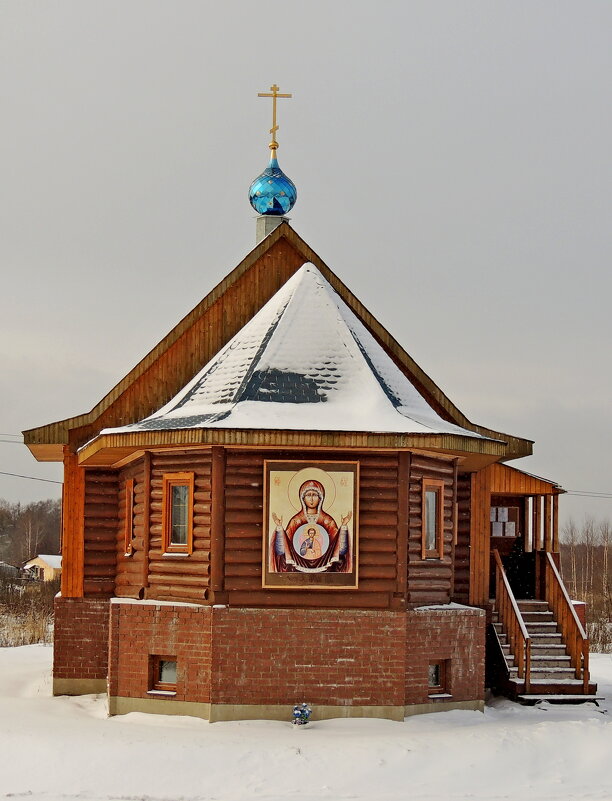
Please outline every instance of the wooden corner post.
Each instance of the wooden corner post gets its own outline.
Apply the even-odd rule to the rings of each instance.
[[[84,528],[85,506],[85,469],[79,466],[77,454],[71,452],[69,446],[64,446],[64,478],[62,524],[62,562],[61,593],[64,598],[84,597]]]
[[[396,592],[396,596],[401,602],[402,607],[408,599],[408,550],[409,528],[409,490],[411,463],[411,452],[399,452],[398,499],[397,558]]]
[[[212,446],[211,485],[211,525],[210,586],[213,602],[224,603],[224,562],[225,540],[225,449],[220,446]]]

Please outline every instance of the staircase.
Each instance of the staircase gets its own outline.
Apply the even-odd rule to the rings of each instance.
[[[534,702],[539,700],[580,701],[595,700],[596,685],[588,684],[588,693],[584,693],[584,682],[582,678],[576,678],[576,672],[571,663],[571,658],[553,613],[546,601],[518,600],[517,604],[530,640],[530,674],[527,691],[525,677],[519,678],[515,658],[497,611],[493,613],[492,622],[506,662],[508,674],[504,689],[511,698],[525,702]]]
[[[515,700],[530,704],[542,700],[564,702],[595,701],[597,686],[589,681],[589,659],[588,640],[569,598],[553,560],[546,554],[545,576],[546,580],[546,600],[515,600],[498,553],[494,551],[496,574],[496,597],[493,603],[492,621],[497,647],[505,663],[505,670],[499,670],[496,679],[497,689]]]

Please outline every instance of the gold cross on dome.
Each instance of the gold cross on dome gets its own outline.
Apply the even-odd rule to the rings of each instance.
[[[269,146],[273,153],[278,147],[275,134],[279,127],[277,124],[277,98],[292,98],[292,94],[280,94],[278,86],[275,84],[270,87],[270,93],[258,93],[258,97],[263,97],[272,98],[273,102],[272,107],[272,128],[269,130],[272,135],[272,140]]]

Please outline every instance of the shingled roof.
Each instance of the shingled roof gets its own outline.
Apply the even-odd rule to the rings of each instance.
[[[41,462],[61,460],[65,451],[78,452],[80,464],[116,464],[142,448],[206,445],[286,447],[407,447],[490,454],[491,458],[506,460],[531,454],[531,441],[474,424],[451,401],[286,221],[266,237],[212,290],[88,413],[24,431],[24,442]],[[299,385],[288,375],[289,369],[267,369],[265,379],[257,383],[265,364],[260,355],[247,361],[255,369],[234,372],[243,379],[233,387],[234,395],[223,395],[224,410],[217,395],[213,410],[202,407],[213,398],[210,376],[202,385],[202,395],[192,393],[193,406],[182,403],[181,410],[169,415],[174,403],[181,403],[212,362],[223,354],[230,343],[306,263],[313,264],[332,290],[369,336],[351,335],[353,349],[368,339],[387,355],[386,368],[394,374],[390,385],[382,371],[369,370],[382,393],[391,388],[384,405],[377,394],[376,415],[370,415],[360,382],[351,383],[352,403],[347,402],[348,372],[334,393],[322,367],[315,378],[302,369]],[[193,415],[195,427],[154,429],[140,427],[146,420],[159,418],[162,413],[169,419]],[[286,418],[292,405],[295,419],[306,425],[305,410],[318,410],[308,423],[311,429],[293,428],[274,414],[282,406]],[[336,418],[345,421],[333,430],[321,429],[324,424],[319,414],[322,408],[334,409]],[[346,431],[350,412],[354,421],[367,419],[372,425],[365,429]],[[312,344],[318,335],[317,321],[313,319],[308,333]],[[257,403],[259,421],[256,428],[248,408]],[[403,391],[411,398],[420,396],[416,407],[404,402]],[[249,411],[248,429],[239,419]],[[361,368],[371,350],[369,346],[363,354]],[[264,415],[269,414],[269,428],[264,429]],[[275,401],[261,402],[266,392]],[[225,420],[211,418],[227,413]],[[313,402],[315,390],[318,398],[327,399]],[[123,433],[100,433],[111,430]],[[346,361],[354,367],[357,361]],[[240,402],[235,401],[240,389]]]
[[[227,428],[383,432],[406,433],[445,433],[480,438],[480,434],[457,426],[440,417],[313,264],[307,263],[300,268],[262,308],[197,374],[170,402],[139,423],[102,430],[105,434],[215,427]]]

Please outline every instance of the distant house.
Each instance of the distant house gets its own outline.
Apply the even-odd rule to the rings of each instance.
[[[19,569],[14,566],[0,560],[0,579],[15,579],[19,577]]]
[[[61,555],[49,555],[41,554],[30,560],[23,565],[23,570],[29,573],[34,578],[45,581],[50,581],[61,576],[61,567],[62,559]]]

